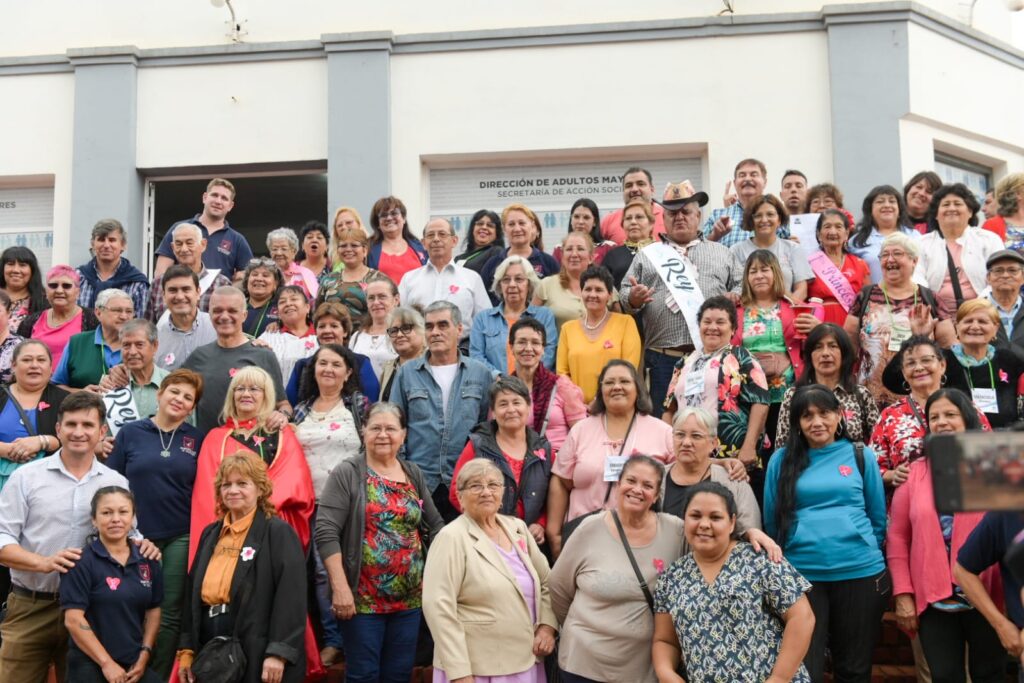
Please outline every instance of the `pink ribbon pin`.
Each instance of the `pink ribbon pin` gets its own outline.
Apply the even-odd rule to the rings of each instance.
[[[169,365],[173,363],[175,359],[175,355],[173,353],[169,353],[165,355],[164,359],[165,365]]]
[[[450,285],[449,290],[450,294],[454,295],[455,294],[459,291],[459,286],[452,284],[454,285]]]
[[[37,405],[37,410],[44,410],[50,407],[50,404],[44,401],[39,401]]]
[[[522,552],[526,553],[527,551],[527,544],[525,540],[523,539],[518,539],[517,542]]]
[[[1000,381],[1004,383],[1008,383],[1009,381],[1008,373],[1004,370],[1000,369],[998,374],[999,374]]]
[[[839,471],[842,476],[847,477],[852,474],[852,468],[846,465],[839,465]]]
[[[106,582],[111,591],[116,591],[119,586],[121,579],[116,577],[106,577]]]
[[[653,558],[653,566],[655,567],[656,571],[659,575],[663,573],[665,568],[665,564],[663,560],[659,558]]]
[[[314,348],[314,342],[312,339],[308,339],[305,343],[305,349],[309,350]]]
[[[339,423],[333,422],[329,424],[329,428],[331,431],[335,431],[339,429],[341,425]]]
[[[602,346],[606,349],[611,349],[615,346],[614,345],[611,340],[606,340]]]
[[[254,442],[257,446],[262,444],[266,439],[262,436],[254,436],[253,439]]]
[[[233,378],[236,374],[237,374],[238,370],[237,368],[231,368],[229,371],[229,376]]]

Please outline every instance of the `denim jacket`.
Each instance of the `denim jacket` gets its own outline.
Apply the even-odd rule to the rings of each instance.
[[[450,392],[448,410],[441,411],[442,393],[428,366],[429,352],[425,356],[405,363],[399,368],[392,386],[390,400],[402,408],[406,415],[408,427],[404,456],[420,468],[431,492],[443,483],[446,487],[450,485],[455,465],[468,440],[472,428],[486,419],[489,411],[488,392],[494,373],[483,363],[464,356],[459,356],[459,368]]]
[[[474,318],[470,336],[470,356],[484,363],[492,369],[503,374],[508,374],[506,348],[508,341],[509,328],[504,316],[504,305],[497,306],[479,313]],[[554,369],[558,338],[558,332],[553,315],[548,308],[529,304],[522,317],[533,317],[544,325],[546,332],[546,342],[542,362],[550,370]]]

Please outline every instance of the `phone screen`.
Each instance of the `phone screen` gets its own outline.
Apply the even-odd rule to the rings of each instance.
[[[936,506],[940,512],[949,513],[961,511],[1024,510],[1024,432],[965,432],[963,433],[931,435],[925,441],[925,454],[931,462]]]

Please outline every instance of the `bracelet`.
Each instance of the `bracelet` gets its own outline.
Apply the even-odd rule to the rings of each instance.
[[[41,450],[46,451],[47,449],[48,443],[43,435],[39,435],[38,437],[40,441],[41,446]]]
[[[153,653],[153,649],[149,646],[148,646],[144,644],[140,647],[140,652],[147,652],[151,657]]]

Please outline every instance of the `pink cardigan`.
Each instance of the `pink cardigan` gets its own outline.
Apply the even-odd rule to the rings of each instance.
[[[929,462],[924,458],[911,463],[907,481],[897,489],[892,502],[886,546],[886,553],[893,585],[893,595],[913,594],[919,615],[931,604],[949,597],[954,583],[953,571],[958,551],[985,514],[981,512],[955,513],[951,543],[951,555],[947,556],[935,503]],[[1002,606],[1002,583],[997,567],[991,567],[979,576],[996,605]]]

